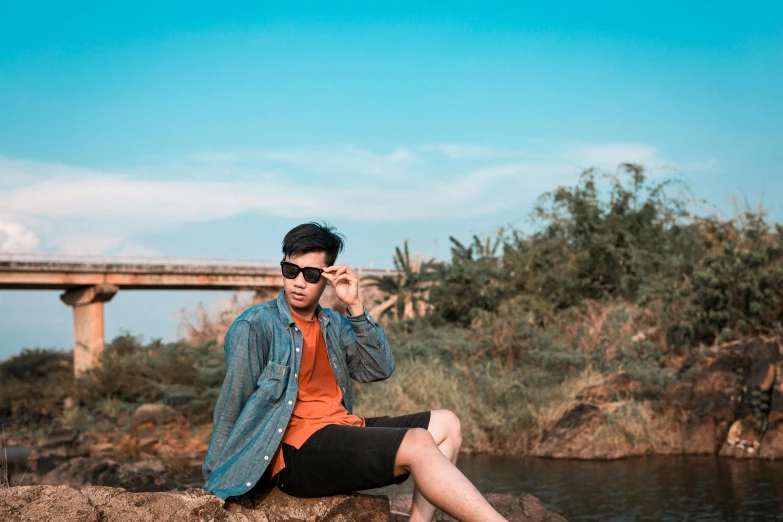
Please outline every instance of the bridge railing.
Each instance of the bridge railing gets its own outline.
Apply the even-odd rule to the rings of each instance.
[[[207,267],[260,268],[272,269],[279,267],[279,261],[242,258],[165,257],[161,256],[116,256],[27,253],[0,253],[0,264],[22,265],[26,264],[45,265],[65,265],[110,266],[172,266]],[[397,273],[395,269],[372,268],[354,268],[359,273],[365,275],[392,275]]]
[[[18,254],[0,253],[0,262],[24,263],[59,264],[123,265],[167,265],[190,266],[223,266],[262,267],[269,268],[277,266],[279,261],[251,259],[223,258],[180,257],[150,256],[114,256],[23,253]]]

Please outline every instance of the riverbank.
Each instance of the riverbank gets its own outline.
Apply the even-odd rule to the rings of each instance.
[[[416,353],[416,345],[423,340],[416,337],[401,350],[405,355],[396,375],[386,382],[358,386],[356,409],[371,415],[393,415],[430,408],[447,408],[456,412],[462,421],[466,450],[508,455],[579,459],[615,459],[646,455],[718,455],[737,458],[783,459],[783,360],[779,338],[753,338],[704,349],[688,355],[671,354],[659,360],[640,360],[617,349],[613,356],[601,351],[603,371],[579,358],[580,352],[548,347],[530,358],[550,358],[545,363],[530,367],[519,365],[504,367],[493,361],[468,363],[469,337],[442,343],[442,350],[460,355],[434,357]]]
[[[557,460],[528,457],[516,458],[473,454],[460,457],[459,467],[482,493],[502,495],[509,499],[519,498],[524,494],[530,494],[539,499],[544,506],[571,521],[612,520],[658,520],[663,522],[689,520],[702,522],[731,520],[739,522],[756,520],[773,519],[783,511],[783,475],[779,471],[779,463],[771,461],[723,458],[715,456],[668,456],[631,458],[611,461]],[[394,505],[411,492],[412,482],[408,481],[402,485],[368,492],[390,496]]]
[[[466,453],[582,459],[614,459],[645,455],[719,455],[737,458],[783,459],[783,359],[778,338],[754,338],[713,347],[689,356],[671,356],[666,361],[631,365],[632,359],[618,354],[619,363],[607,364],[612,371],[601,372],[578,357],[580,352],[547,347],[538,354],[528,352],[530,360],[549,358],[536,365],[501,365],[495,360],[482,360],[471,353],[480,349],[468,330],[420,329],[413,335],[393,329],[390,333],[396,346],[397,370],[387,382],[354,385],[356,413],[363,416],[396,415],[434,408],[449,408],[461,418]],[[159,460],[170,475],[184,476],[200,465],[211,434],[211,409],[221,381],[222,348],[212,343],[194,348],[184,343],[146,347],[130,338],[117,338],[108,350],[106,367],[80,383],[79,400],[66,395],[74,389],[58,382],[71,379],[67,365],[42,377],[2,389],[7,396],[26,392],[26,410],[3,421],[5,445],[31,449],[36,460],[28,470],[41,476],[72,457],[111,458],[129,462]],[[134,402],[144,398],[158,399],[153,403]],[[181,365],[177,373],[169,370],[175,363]]]

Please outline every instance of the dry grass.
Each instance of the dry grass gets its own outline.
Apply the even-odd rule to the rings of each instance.
[[[197,344],[215,340],[222,344],[225,335],[234,319],[243,311],[252,306],[271,299],[273,291],[263,291],[252,293],[246,292],[236,293],[227,301],[216,303],[214,309],[208,308],[203,302],[199,302],[193,309],[182,309],[180,315],[180,322],[178,330],[178,337],[190,343]]]
[[[574,403],[574,396],[585,387],[603,381],[602,375],[588,371],[560,383],[555,379],[527,382],[524,372],[519,369],[510,371],[489,363],[472,367],[445,364],[432,358],[417,358],[400,362],[394,375],[388,381],[354,386],[356,398],[356,413],[363,416],[399,415],[433,409],[448,409],[457,414],[462,424],[465,451],[472,451],[522,455],[527,454],[540,439],[543,433],[551,428]]]

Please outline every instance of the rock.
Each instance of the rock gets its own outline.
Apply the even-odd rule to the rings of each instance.
[[[656,450],[657,433],[632,435],[628,433],[645,429],[654,430],[650,426],[638,425],[636,412],[645,407],[632,401],[619,401],[599,405],[588,403],[580,403],[566,413],[553,428],[544,434],[541,441],[531,450],[531,456],[564,459],[609,460],[651,454]],[[632,408],[633,414],[628,415],[625,408]]]
[[[694,376],[691,382],[679,387],[680,402],[676,405],[689,413],[684,428],[683,453],[695,455],[700,454],[715,454],[719,451],[731,425],[736,420],[736,409],[741,399],[741,375],[746,362],[744,358],[735,351],[724,351],[708,363],[705,368]]]
[[[642,397],[643,391],[641,384],[632,380],[630,376],[624,372],[619,372],[608,377],[604,383],[586,388],[577,394],[576,399],[580,401],[587,401],[599,403],[613,402],[630,399],[634,399]]]
[[[81,492],[67,486],[56,487],[44,486],[25,486],[19,487],[0,488],[0,520],[14,521],[83,522],[100,522],[101,518],[97,510],[90,502],[89,498]]]
[[[714,348],[690,379],[679,384],[674,390],[672,408],[687,412],[687,418],[682,428],[682,453],[691,455],[720,453],[726,456],[732,455],[747,454],[744,450],[738,450],[739,446],[730,445],[724,449],[729,430],[739,419],[747,423],[752,410],[751,405],[753,400],[751,390],[767,384],[769,363],[777,357],[777,345],[775,341],[758,338],[730,343]]]
[[[117,448],[116,444],[110,442],[101,443],[95,444],[89,447],[89,451],[92,456],[107,456],[116,453]]]
[[[777,413],[769,415],[768,422],[768,428],[764,435],[759,452],[759,457],[772,460],[777,459],[783,459],[783,414]]]
[[[153,446],[159,442],[159,438],[154,435],[145,435],[137,437],[137,448],[144,448],[148,447]]]
[[[603,414],[601,408],[595,404],[585,403],[580,403],[566,413],[549,432],[545,433],[538,445],[531,452],[532,456],[554,458],[598,458],[593,445],[589,437],[595,429],[603,420]]]
[[[31,471],[38,474],[45,474],[58,466],[68,461],[68,458],[64,451],[60,452],[51,452],[40,454],[34,456]]]
[[[220,499],[204,492],[164,493],[131,493],[121,489],[105,487],[86,487],[80,490],[67,486],[26,486],[0,489],[0,520],[11,520],[59,522],[156,522],[160,520],[189,522],[226,521],[232,520],[222,507],[223,503]]]
[[[495,510],[510,522],[567,522],[562,516],[545,508],[538,498],[528,494],[524,494],[518,497],[504,494],[486,494],[485,497]],[[410,511],[412,496],[408,495],[395,495],[390,498],[392,515],[391,522],[407,522]],[[457,520],[437,509],[434,520],[438,522],[445,521],[451,522]]]
[[[750,457],[754,457],[758,455],[761,444],[761,435],[752,428],[751,419],[734,421],[729,430],[725,441],[719,453],[720,456],[740,458]]]
[[[778,339],[754,338],[730,343],[710,349],[706,354],[693,356],[686,360],[678,373],[678,382],[665,391],[646,389],[622,372],[610,376],[601,384],[583,389],[574,397],[580,402],[564,414],[553,428],[546,432],[530,454],[541,457],[591,459],[607,459],[648,454],[706,454],[745,458],[783,458],[783,353]],[[629,423],[636,431],[629,437],[617,436],[617,426],[613,424],[613,412],[623,407],[624,401],[645,412],[654,422],[648,425]]]
[[[767,459],[783,459],[783,363],[778,363],[775,368],[775,382],[771,390],[770,411],[767,421],[767,429],[762,440],[759,457]]]
[[[71,429],[65,428],[63,429],[58,429],[53,431],[42,441],[38,445],[38,449],[50,449],[62,446],[69,446],[75,443],[79,435],[78,431]]]
[[[121,487],[134,492],[143,492],[166,491],[179,488],[180,484],[173,481],[166,476],[164,466],[160,461],[152,460],[121,464],[110,459],[100,459],[74,458],[60,465],[44,474],[37,477],[32,477],[26,482],[42,485],[66,485],[79,488],[87,485]]]
[[[320,499],[299,499],[287,496],[278,490],[273,490],[253,500],[224,503],[221,499],[196,488],[180,492],[134,493],[118,488],[88,486],[78,490],[68,486],[26,486],[0,489],[0,520],[13,520],[59,522],[156,522],[162,520],[172,522],[390,522],[389,499],[384,496],[360,495],[344,495]]]
[[[241,502],[228,502],[225,507],[229,512],[238,516],[261,511],[269,522],[325,521],[332,522],[390,522],[389,500],[386,496],[361,494],[339,495],[328,497],[303,499],[287,495],[277,488],[269,490],[254,490],[249,498]]]
[[[134,427],[146,423],[151,423],[154,425],[163,425],[182,420],[181,416],[177,411],[170,407],[162,404],[153,404],[149,403],[140,405],[135,411],[133,417],[133,423]]]

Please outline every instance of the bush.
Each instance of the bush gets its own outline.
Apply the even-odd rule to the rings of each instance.
[[[760,213],[746,213],[738,218],[724,222],[714,219],[702,219],[695,225],[705,241],[707,252],[696,264],[691,276],[669,293],[670,310],[676,310],[677,315],[671,328],[672,341],[683,343],[719,343],[747,336],[783,334],[783,228],[778,223],[771,227]]]
[[[447,322],[466,326],[482,312],[491,312],[497,309],[508,290],[503,282],[507,279],[506,270],[497,254],[501,238],[489,239],[483,242],[475,235],[472,244],[466,247],[454,237],[450,237],[452,258],[450,263],[431,263],[432,271],[428,277],[437,283],[430,289],[429,300],[433,315]]]
[[[23,349],[21,353],[0,363],[0,416],[23,416],[35,418],[50,418],[59,414],[63,400],[71,393],[73,384],[73,371],[72,352],[36,348],[38,349]]]
[[[513,229],[483,241],[476,236],[468,247],[453,238],[451,262],[428,264],[430,317],[434,324],[476,325],[488,328],[486,334],[495,356],[508,360],[518,360],[530,343],[546,342],[546,336],[533,330],[564,323],[563,315],[592,306],[605,307],[617,302],[641,306],[661,316],[655,320],[666,334],[656,339],[658,351],[671,345],[691,347],[736,339],[743,336],[783,334],[783,226],[767,224],[763,212],[747,212],[731,220],[697,217],[689,214],[684,183],[677,179],[650,183],[642,166],[625,163],[615,175],[587,169],[575,186],[559,188],[541,196],[532,216],[540,229],[529,235]],[[574,358],[549,361],[556,366],[582,367]],[[561,349],[553,345],[551,358]]]
[[[86,406],[94,408],[107,397],[133,405],[150,402],[162,402],[177,409],[192,420],[199,421],[210,419],[224,373],[223,351],[214,340],[194,346],[183,342],[166,343],[156,340],[146,345],[142,344],[139,338],[127,334],[115,338],[106,348],[101,356],[100,365],[86,374],[79,382],[79,397]]]

